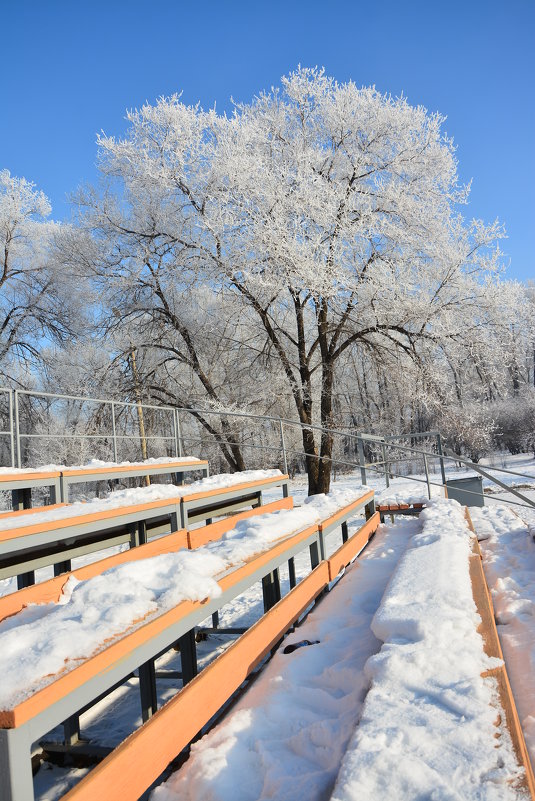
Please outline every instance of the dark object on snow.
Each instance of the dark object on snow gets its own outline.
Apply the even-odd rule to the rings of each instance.
[[[297,649],[305,646],[309,646],[315,644],[319,644],[320,641],[315,641],[303,640],[296,643],[293,643],[287,646],[283,650],[283,654],[289,654],[293,652]]]

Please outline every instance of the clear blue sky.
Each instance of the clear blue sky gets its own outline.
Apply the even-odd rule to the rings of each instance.
[[[447,2],[396,0],[319,2],[315,0],[213,1],[200,2],[117,0],[0,0],[0,22],[2,29],[0,167],[35,182],[51,199],[56,220],[70,216],[67,197],[80,183],[96,181],[96,133],[121,134],[125,129],[124,110],[183,89],[183,100],[228,110],[230,97],[246,101],[260,90],[278,84],[280,77],[298,66],[322,66],[340,82],[351,78],[359,85],[375,84],[379,91],[406,95],[410,102],[447,115],[446,131],[456,140],[461,179],[474,181],[467,216],[505,222],[509,237],[502,245],[510,260],[509,276],[523,280],[535,277],[534,225],[535,221],[535,4],[533,0],[451,0]]]

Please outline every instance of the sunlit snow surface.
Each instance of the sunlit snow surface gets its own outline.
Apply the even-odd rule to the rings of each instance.
[[[502,730],[498,749],[495,680],[481,678],[481,673],[496,663],[484,655],[469,574],[470,537],[461,508],[455,501],[435,501],[418,521],[406,521],[385,529],[309,619],[288,641],[321,640],[286,656],[281,651],[227,719],[192,748],[192,755],[182,770],[153,792],[152,801],[230,801],[328,799],[335,781],[333,800],[434,799],[519,799],[518,793],[509,783],[520,776],[507,732]]]

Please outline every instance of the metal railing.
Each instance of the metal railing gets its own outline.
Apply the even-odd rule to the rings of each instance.
[[[512,505],[535,507],[535,502],[523,493],[499,480],[493,473],[511,474],[535,483],[535,476],[494,466],[481,466],[450,452],[444,452],[440,432],[430,431],[386,436],[319,426],[281,417],[248,413],[231,409],[188,408],[158,405],[0,387],[0,401],[5,422],[0,430],[2,462],[18,467],[50,461],[43,453],[62,463],[73,463],[83,446],[76,450],[75,443],[91,443],[91,458],[98,456],[113,462],[138,460],[143,452],[156,456],[198,455],[219,463],[220,469],[225,469],[225,449],[237,449],[250,467],[279,465],[283,472],[293,474],[304,472],[306,460],[322,456],[305,452],[302,441],[302,428],[321,434],[330,433],[334,441],[331,463],[333,471],[359,471],[364,485],[369,471],[383,478],[386,489],[393,478],[407,478],[426,485],[429,498],[433,487],[443,487],[447,481],[446,465],[457,463],[482,476],[501,490],[514,495],[519,501],[508,500]],[[145,415],[145,426],[139,427],[139,415]],[[485,495],[492,500],[505,500]],[[423,443],[424,447],[416,447],[417,442]],[[421,466],[415,470],[415,461]]]

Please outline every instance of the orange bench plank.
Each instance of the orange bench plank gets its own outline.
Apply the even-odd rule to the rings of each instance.
[[[483,637],[485,654],[504,660],[496,626],[492,600],[486,581],[483,569],[481,551],[476,537],[474,534],[469,567],[475,604],[482,621],[478,630]],[[513,695],[505,664],[485,672],[483,676],[491,676],[496,679],[500,701],[505,714],[507,728],[510,734],[518,764],[524,767],[526,771],[524,789],[529,792],[531,799],[535,799],[535,779]],[[473,533],[475,531],[467,508],[464,513]]]
[[[255,488],[267,482],[273,483],[270,478],[256,481],[247,482],[230,487],[213,490],[204,493],[182,496],[177,486],[177,495],[170,498],[162,499],[141,504],[123,506],[92,513],[38,523],[31,525],[0,531],[0,542],[27,536],[52,530],[68,528],[71,526],[99,521],[106,522],[126,513],[150,511],[167,506],[175,502],[179,503],[183,496],[185,500],[208,498],[222,494],[225,490],[242,491]]]
[[[204,467],[208,464],[208,460],[193,460],[177,462],[172,461],[153,464],[133,463],[129,465],[121,465],[95,468],[73,469],[67,468],[61,472],[64,477],[86,475],[90,476],[105,473],[116,473],[129,472],[135,470],[139,470],[141,475],[143,470],[153,470],[159,468],[167,468],[172,466],[181,467],[198,466],[199,468]]]
[[[328,576],[327,564],[323,561],[317,568],[211,664],[207,667],[142,727],[127,738],[122,744],[63,797],[61,801],[91,801],[118,798],[122,801],[135,801],[158,777],[177,754],[185,747],[237,689],[285,632],[299,617],[311,602],[327,586]]]
[[[376,531],[380,523],[380,516],[377,511],[363,526],[327,560],[329,571],[329,581],[333,581],[338,575],[364,547]]]
[[[209,525],[188,531],[188,545],[190,549],[199,547],[220,538],[222,534],[232,529],[238,521],[244,519],[261,514],[269,513],[284,509],[293,509],[293,497],[288,497],[253,509],[230,516]]]
[[[11,517],[17,519],[21,516],[37,513],[46,512],[67,506],[68,504],[63,502],[39,507],[33,507],[28,509],[4,511],[0,513],[0,519]]]
[[[333,515],[320,523],[320,529],[325,528],[332,524],[336,523],[344,517],[348,513],[349,513],[359,506],[368,504],[373,499],[375,491],[371,490],[360,498],[356,500]]]

